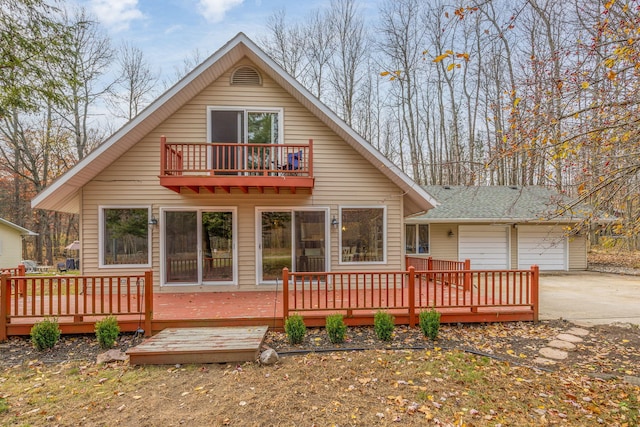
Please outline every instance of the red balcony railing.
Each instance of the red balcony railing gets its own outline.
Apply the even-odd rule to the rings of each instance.
[[[168,143],[165,137],[161,137],[161,155],[160,184],[179,193],[183,187],[199,193],[202,187],[214,193],[218,188],[230,193],[230,188],[239,188],[247,194],[249,188],[257,188],[262,192],[266,188],[271,188],[278,192],[280,188],[289,188],[293,193],[298,188],[314,188],[313,171],[313,144],[312,140],[305,144],[207,143]]]
[[[313,176],[312,140],[307,144],[256,144],[234,143],[168,143],[163,136],[160,141],[162,146],[161,157],[161,176],[195,176],[199,175],[206,176],[302,176]]]

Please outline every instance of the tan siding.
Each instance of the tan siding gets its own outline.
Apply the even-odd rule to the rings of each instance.
[[[569,252],[568,266],[569,270],[586,270],[588,266],[587,263],[587,252],[588,244],[586,236],[582,235],[578,235],[576,236],[572,236],[568,238]]]
[[[22,259],[22,237],[19,231],[3,224],[0,224],[0,267],[5,268],[17,268]]]
[[[256,285],[256,207],[287,207],[315,206],[330,209],[329,220],[338,214],[339,207],[350,205],[387,206],[387,265],[366,265],[367,270],[397,270],[403,267],[402,246],[403,199],[401,190],[263,73],[263,87],[229,87],[229,73],[226,73],[145,137],[130,150],[85,186],[82,212],[84,249],[83,256],[83,270],[87,274],[107,272],[98,268],[98,205],[132,204],[152,206],[153,215],[159,218],[159,208],[179,207],[237,207],[238,221],[238,256],[240,290],[254,290]],[[284,143],[303,143],[313,138],[315,187],[312,194],[276,194],[270,190],[262,194],[252,190],[249,195],[236,190],[230,194],[188,193],[178,194],[159,185],[159,139],[164,134],[169,142],[206,142],[207,110],[208,106],[223,106],[284,108]],[[330,230],[331,269],[349,271],[355,266],[338,264],[338,231]],[[160,272],[160,227],[153,227],[153,268],[157,286]],[[203,289],[196,287],[180,287],[185,291]],[[206,290],[226,290],[220,287],[205,287]]]
[[[516,227],[511,226],[510,229],[510,269],[518,269],[518,238],[517,231],[518,231]]]
[[[457,246],[458,232],[456,224],[430,224],[430,254],[434,259],[449,260],[458,260],[458,250]],[[453,232],[455,236],[448,236],[449,230]]]

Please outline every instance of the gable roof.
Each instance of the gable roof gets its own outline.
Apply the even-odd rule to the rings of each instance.
[[[567,209],[572,199],[549,188],[538,186],[424,186],[425,190],[436,198],[441,204],[425,214],[411,216],[411,222],[426,220],[430,222],[481,222],[502,223],[525,222],[547,222],[552,221],[564,223],[581,221],[593,217],[594,209],[583,204]]]
[[[437,205],[436,201],[422,188],[360,136],[335,114],[285,71],[242,32],[231,40],[153,102],[132,120],[117,131],[86,157],[39,194],[32,201],[33,208],[75,212],[79,211],[79,190],[105,168],[128,150],[138,141],[217,79],[241,59],[246,57],[259,67],[288,93],[309,110],[341,138],[400,188],[405,193],[405,212],[410,213],[425,211]]]
[[[39,235],[38,234],[25,228],[11,222],[2,218],[0,218],[0,224],[8,227],[18,232],[22,235],[35,236]]]

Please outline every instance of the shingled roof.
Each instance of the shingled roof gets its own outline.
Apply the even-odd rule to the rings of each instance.
[[[567,209],[571,199],[555,190],[539,186],[424,186],[423,188],[441,204],[425,214],[410,217],[414,220],[427,220],[431,222],[449,222],[453,221],[486,222],[547,222],[551,220],[557,222],[576,222],[592,217],[593,208],[584,205],[580,205]]]

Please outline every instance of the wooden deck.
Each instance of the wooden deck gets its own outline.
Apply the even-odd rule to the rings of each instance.
[[[28,335],[34,323],[48,316],[57,318],[63,334],[94,333],[94,323],[108,315],[117,315],[121,332],[143,330],[148,337],[168,328],[225,327],[250,327],[266,325],[273,329],[283,329],[285,318],[294,313],[302,314],[308,327],[324,326],[327,314],[342,313],[348,326],[372,325],[377,310],[387,310],[396,317],[396,324],[416,325],[421,310],[434,308],[441,312],[441,323],[474,322],[535,321],[538,317],[538,269],[494,271],[468,270],[465,265],[446,264],[446,271],[416,271],[411,264],[406,271],[385,272],[295,273],[283,272],[283,284],[280,290],[258,291],[179,293],[153,293],[151,271],[130,276],[17,276],[2,273],[0,289],[0,341],[15,335]]]
[[[132,365],[162,364],[219,363],[255,361],[257,358],[269,326],[257,326],[255,327],[223,327],[211,328],[207,327],[193,328],[168,328],[127,351]]]

